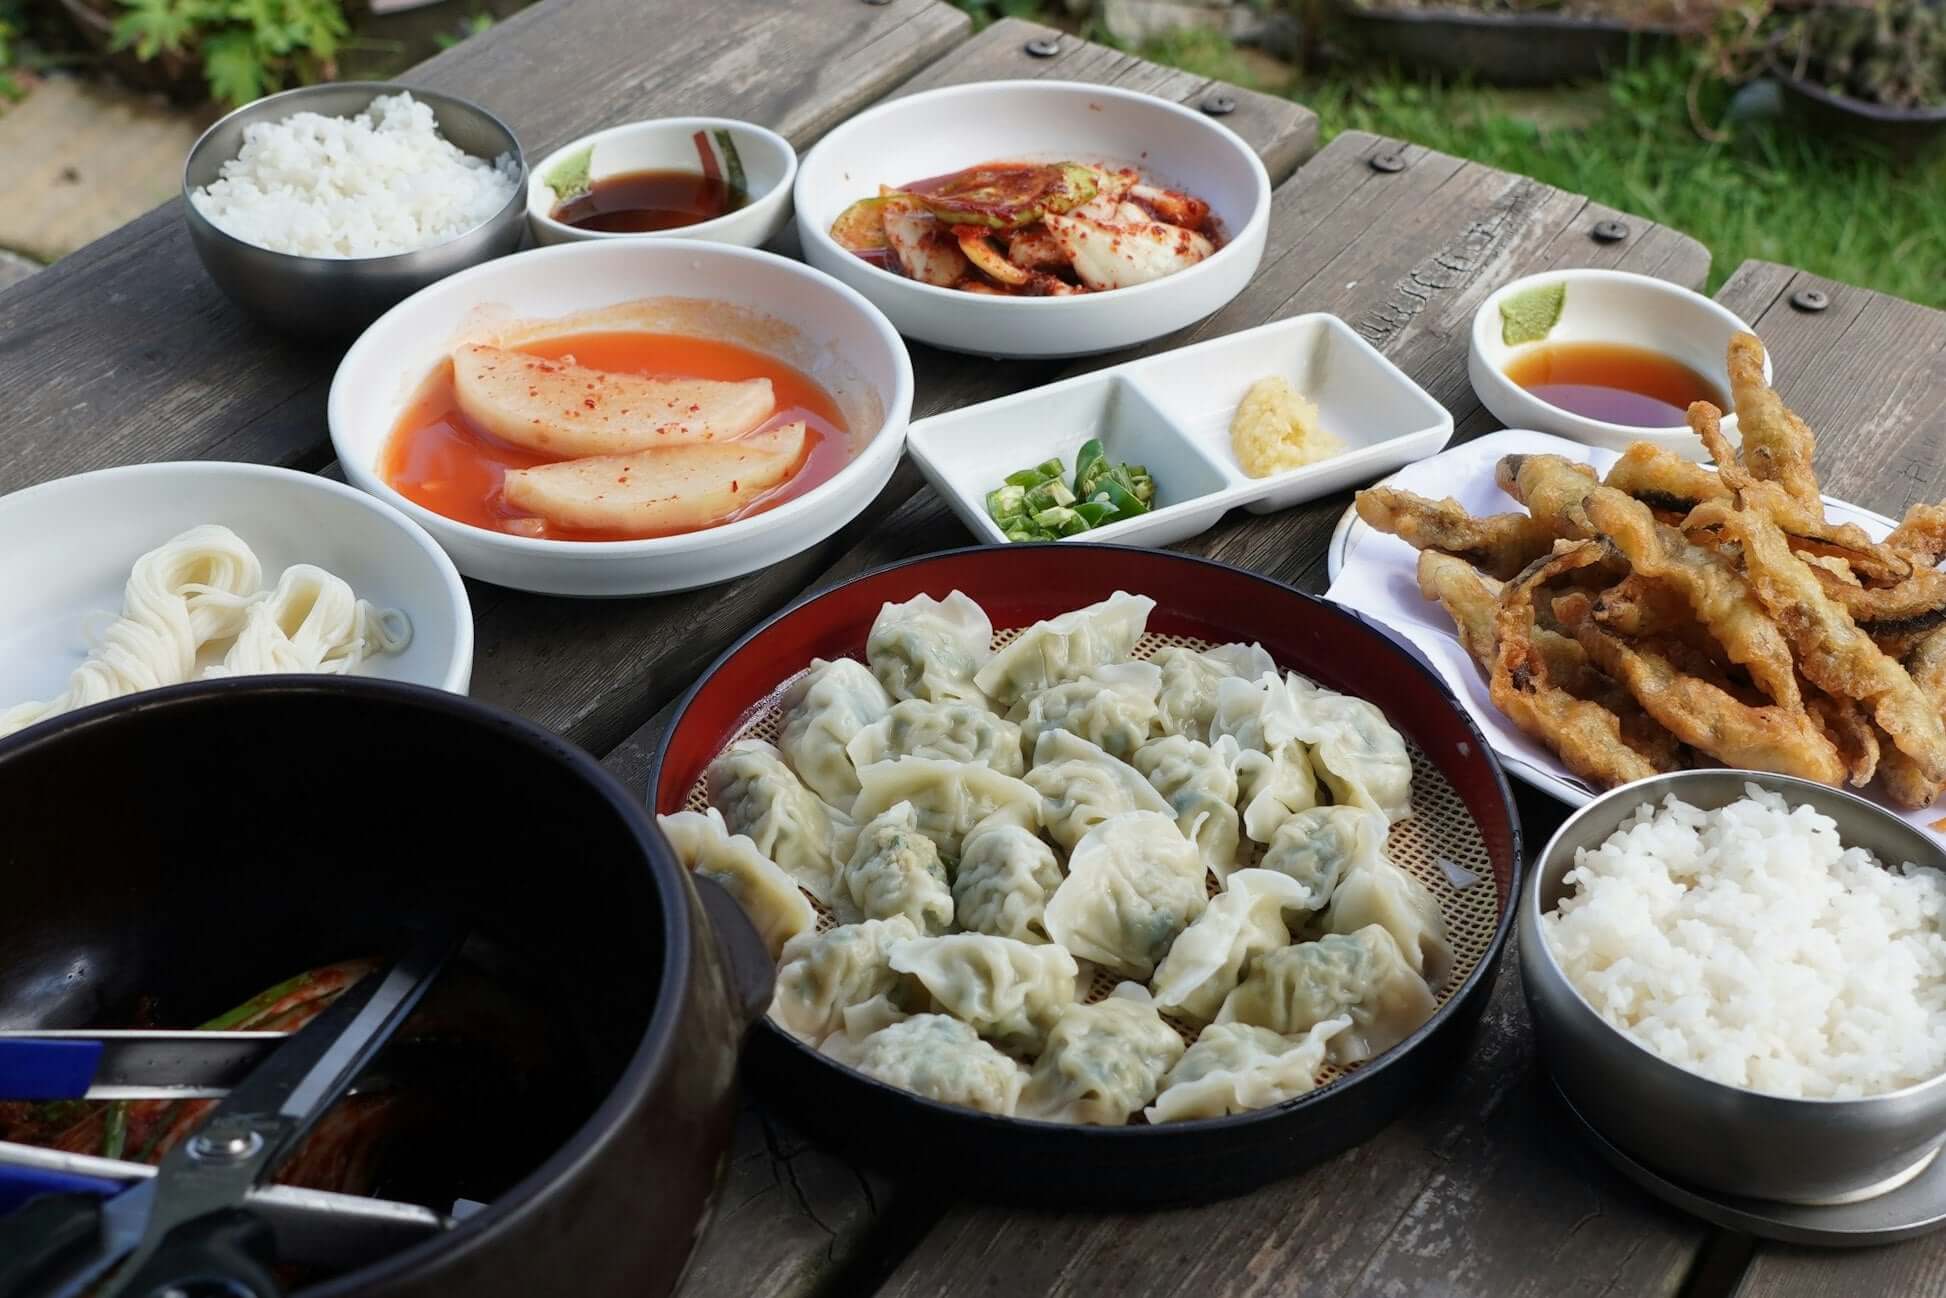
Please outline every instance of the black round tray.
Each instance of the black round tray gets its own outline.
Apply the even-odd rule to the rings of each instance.
[[[1455,9],[1387,12],[1361,8],[1352,0],[1336,0],[1336,11],[1346,27],[1358,34],[1372,51],[1414,67],[1504,86],[1541,86],[1598,78],[1606,68],[1627,61],[1632,46],[1644,50],[1679,34],[1673,27],[1632,24],[1617,20],[1546,14],[1487,14]]]

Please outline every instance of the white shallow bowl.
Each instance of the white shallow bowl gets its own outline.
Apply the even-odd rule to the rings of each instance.
[[[311,474],[255,464],[196,461],[121,466],[48,482],[0,498],[0,589],[8,593],[8,614],[0,629],[0,707],[59,694],[101,630],[119,614],[130,569],[143,554],[197,524],[226,525],[251,547],[262,562],[266,588],[293,563],[314,563],[345,579],[360,598],[404,612],[412,622],[412,640],[402,653],[368,658],[356,674],[466,692],[473,657],[473,621],[460,575],[430,536],[398,511],[346,485]]]
[[[1156,478],[1158,501],[1152,512],[1063,540],[1164,546],[1208,530],[1232,506],[1265,513],[1341,490],[1437,452],[1453,434],[1453,418],[1441,405],[1335,315],[1310,313],[919,421],[908,440],[915,461],[979,540],[1005,544],[1007,538],[986,512],[985,497],[1009,474],[1059,455],[1070,477],[1082,443],[1099,437],[1110,460],[1144,464]],[[1321,424],[1346,442],[1345,454],[1262,479],[1245,475],[1230,446],[1229,423],[1245,391],[1260,378],[1281,374],[1319,406]]]
[[[1686,423],[1665,429],[1645,429],[1584,417],[1543,401],[1509,379],[1504,371],[1515,356],[1529,348],[1557,342],[1602,342],[1635,346],[1669,355],[1708,379],[1728,401],[1727,346],[1734,334],[1753,331],[1740,317],[1705,296],[1652,276],[1602,269],[1565,269],[1528,276],[1503,286],[1483,302],[1474,316],[1469,349],[1469,377],[1479,401],[1507,427],[1539,430],[1618,452],[1637,440],[1653,443],[1695,461],[1708,461],[1707,453]],[[1509,296],[1558,282],[1566,285],[1561,317],[1544,342],[1510,346],[1504,341],[1500,305]],[[1741,441],[1735,416],[1727,407],[1722,429],[1733,445]],[[1767,383],[1773,376],[1768,353],[1763,368]]]
[[[914,388],[909,358],[895,330],[869,302],[852,290],[802,265],[763,251],[692,241],[622,240],[577,242],[515,255],[446,279],[404,301],[371,326],[346,353],[331,383],[327,413],[333,445],[350,482],[405,512],[434,536],[465,575],[517,589],[573,596],[619,597],[693,589],[734,578],[789,557],[826,538],[863,510],[888,480],[903,448]],[[820,383],[848,416],[854,448],[852,460],[827,482],[768,511],[702,531],[641,540],[583,542],[522,537],[453,520],[410,501],[382,479],[377,468],[396,421],[433,368],[461,342],[534,335],[548,321],[649,299],[680,300],[694,309],[697,327],[780,357]],[[706,318],[712,311],[744,320],[761,338]]]
[[[741,120],[710,117],[649,119],[620,125],[579,138],[546,156],[528,177],[527,220],[536,243],[543,246],[566,242],[641,239],[699,240],[758,248],[777,235],[790,220],[798,157],[789,142],[773,131]],[[559,194],[548,182],[555,169],[584,152],[589,155],[589,177],[596,182],[614,175],[649,170],[683,170],[700,172],[701,163],[694,137],[697,132],[729,132],[744,168],[749,201],[744,207],[711,220],[668,230],[634,233],[587,230],[551,218]]]
[[[1058,357],[1098,353],[1138,344],[1191,324],[1221,308],[1248,284],[1260,263],[1268,227],[1271,187],[1262,161],[1240,137],[1216,121],[1174,103],[1130,90],[1058,81],[1009,81],[953,86],[889,101],[833,129],[805,158],[794,187],[798,229],[806,260],[869,296],[907,337],[948,349],[998,357]],[[839,246],[828,233],[832,221],[849,205],[880,190],[992,160],[1068,160],[1137,166],[1152,179],[1208,200],[1225,233],[1227,243],[1203,262],[1160,280],[1110,292],[1046,298],[986,296],[922,284],[869,264]]]

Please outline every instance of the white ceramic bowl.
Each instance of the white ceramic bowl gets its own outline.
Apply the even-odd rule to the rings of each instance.
[[[972,532],[984,542],[1005,543],[1005,536],[986,511],[985,498],[1010,473],[1058,456],[1071,475],[1081,444],[1098,437],[1109,459],[1146,465],[1157,483],[1158,500],[1151,512],[1062,540],[1165,546],[1205,531],[1233,506],[1263,514],[1363,483],[1440,451],[1454,431],[1450,413],[1338,317],[1313,312],[918,421],[910,430],[909,449],[922,470]],[[1246,476],[1234,455],[1229,428],[1239,402],[1256,380],[1280,374],[1319,406],[1321,424],[1346,444],[1341,455],[1259,479]]]
[[[798,231],[807,261],[859,290],[879,306],[907,337],[948,349],[999,357],[1056,357],[1091,354],[1132,346],[1192,324],[1224,306],[1249,283],[1262,258],[1269,221],[1270,182],[1260,159],[1242,139],[1213,119],[1168,101],[1126,89],[1057,81],[1008,81],[953,86],[888,101],[832,130],[805,158],[795,185]],[[1065,160],[1136,165],[1149,177],[1207,199],[1226,233],[1227,243],[1203,262],[1160,280],[1104,293],[1042,298],[989,297],[919,283],[867,263],[838,245],[827,231],[846,206],[886,185],[898,185],[992,160]]]
[[[1735,334],[1752,330],[1740,317],[1705,296],[1655,277],[1605,269],[1567,269],[1539,273],[1507,284],[1486,299],[1474,316],[1469,352],[1469,377],[1479,401],[1507,427],[1537,430],[1620,452],[1637,440],[1651,442],[1692,460],[1707,461],[1703,446],[1686,424],[1663,429],[1642,429],[1581,416],[1541,400],[1506,377],[1505,368],[1520,351],[1539,344],[1508,345],[1503,338],[1500,305],[1504,299],[1529,289],[1559,282],[1566,285],[1562,314],[1545,342],[1608,342],[1658,351],[1686,365],[1710,381],[1728,400],[1727,345]],[[1722,429],[1733,444],[1740,440],[1734,413],[1727,413]],[[1764,373],[1768,382],[1773,370],[1766,354]]]
[[[0,587],[8,596],[7,616],[0,626],[0,706],[57,695],[104,626],[120,612],[130,569],[143,554],[191,527],[211,522],[227,526],[249,545],[262,561],[267,588],[291,563],[321,565],[348,582],[359,597],[404,612],[412,622],[412,640],[401,653],[369,658],[357,674],[466,692],[473,656],[473,620],[464,587],[454,566],[426,532],[393,508],[343,484],[311,474],[253,464],[197,461],[122,466],[51,481],[0,498]]]
[[[709,117],[649,119],[617,126],[579,138],[546,156],[528,177],[527,220],[536,243],[543,246],[572,241],[598,241],[646,238],[707,241],[750,247],[763,246],[783,229],[791,217],[793,184],[798,170],[797,154],[786,139],[771,130],[740,120]],[[556,169],[585,152],[591,181],[642,170],[701,170],[696,133],[729,132],[744,168],[749,201],[744,207],[711,220],[668,230],[637,233],[598,231],[579,228],[551,219],[559,195],[549,182]]]
[[[914,391],[910,360],[894,328],[866,299],[826,276],[771,253],[697,241],[622,240],[571,243],[512,256],[449,278],[411,297],[373,324],[344,355],[329,392],[328,421],[334,447],[349,481],[401,510],[431,532],[467,576],[520,589],[561,595],[619,597],[690,589],[727,580],[789,557],[826,538],[865,508],[886,482],[902,451]],[[846,414],[854,444],[853,460],[829,480],[768,511],[699,532],[641,540],[590,542],[521,537],[456,521],[411,502],[382,479],[377,466],[397,420],[419,386],[455,345],[465,341],[545,336],[549,320],[647,300],[672,300],[689,310],[680,331],[714,334],[774,354],[817,380]]]

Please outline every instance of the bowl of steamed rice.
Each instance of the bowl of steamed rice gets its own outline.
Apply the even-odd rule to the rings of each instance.
[[[1578,1113],[1612,1143],[1660,1173],[1706,1191],[1803,1204],[1851,1202],[1888,1192],[1927,1168],[1946,1136],[1946,857],[1929,835],[1863,798],[1789,776],[1693,769],[1614,788],[1570,817],[1546,848],[1519,904],[1523,985],[1553,1079]]]
[[[289,332],[326,336],[354,332],[415,291],[450,274],[515,250],[524,232],[526,169],[517,139],[501,121],[477,105],[441,94],[380,83],[346,82],[307,87],[274,95],[235,111],[211,126],[191,150],[183,173],[184,213],[197,253],[219,288],[253,314]]]

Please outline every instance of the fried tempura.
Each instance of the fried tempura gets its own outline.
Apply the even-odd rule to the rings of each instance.
[[[1946,782],[1928,779],[1914,762],[1901,751],[1895,749],[1884,754],[1881,770],[1886,791],[1900,805],[1914,809],[1928,806],[1946,792]],[[1946,710],[1946,629],[1941,629],[1923,639],[1904,664],[1913,681],[1938,709]]]
[[[1863,787],[1871,782],[1880,766],[1881,752],[1877,729],[1855,700],[1843,699],[1825,693],[1807,694],[1807,709],[1836,748],[1849,774],[1849,781],[1855,787]]]
[[[1584,543],[1537,562],[1503,592],[1496,620],[1496,648],[1489,690],[1496,705],[1524,731],[1556,751],[1570,771],[1602,788],[1655,774],[1658,768],[1624,741],[1618,716],[1596,703],[1576,698],[1550,680],[1544,659],[1535,646],[1534,591],[1554,576],[1602,559],[1601,547]]]
[[[1529,515],[1515,512],[1475,518],[1454,498],[1434,501],[1400,489],[1378,487],[1358,492],[1354,503],[1361,518],[1373,528],[1398,536],[1417,549],[1459,556],[1498,579],[1512,578],[1534,560],[1550,553],[1555,531]]]
[[[1732,499],[1732,493],[1717,474],[1652,443],[1633,442],[1608,471],[1603,483],[1648,504],[1652,509],[1684,515],[1709,499]]]
[[[1652,642],[1632,643],[1609,634],[1590,620],[1576,629],[1579,642],[1595,664],[1624,684],[1646,711],[1684,742],[1728,765],[1779,772],[1828,783],[1842,782],[1847,771],[1836,750],[1806,711],[1775,706],[1751,707],[1710,682],[1682,672]]]
[[[1839,603],[1826,596],[1814,570],[1793,555],[1781,530],[1757,509],[1735,510],[1719,502],[1696,510],[1701,525],[1720,526],[1741,545],[1747,579],[1795,648],[1803,675],[1833,696],[1858,700],[1870,710],[1875,721],[1928,780],[1946,782],[1946,728],[1939,711],[1900,664],[1882,652]]]
[[[1743,667],[1767,697],[1790,712],[1803,710],[1789,643],[1767,610],[1725,556],[1691,543],[1679,530],[1657,522],[1645,504],[1611,489],[1601,488],[1590,493],[1582,507],[1593,526],[1627,558],[1637,573],[1662,580],[1683,595],[1698,620],[1717,638],[1730,660]]]
[[[1678,635],[1695,623],[1686,599],[1674,587],[1638,572],[1632,572],[1622,581],[1601,592],[1592,604],[1591,613],[1607,630],[1632,637]]]
[[[1594,533],[1580,507],[1581,502],[1590,488],[1599,484],[1591,467],[1550,454],[1514,454],[1503,457],[1496,467],[1496,482],[1504,492],[1528,508],[1530,514],[1563,539],[1587,539]]]
[[[1814,440],[1809,429],[1789,411],[1763,377],[1764,347],[1753,333],[1739,333],[1729,343],[1727,359],[1732,401],[1737,411],[1742,443],[1742,464],[1759,480],[1775,483],[1807,509],[1816,510],[1822,516],[1822,499],[1813,465]]]
[[[1780,483],[1758,479],[1741,461],[1721,430],[1721,412],[1709,402],[1695,402],[1688,408],[1687,419],[1717,465],[1720,482],[1741,497],[1746,507],[1760,510],[1790,537],[1792,548],[1845,559],[1863,578],[1883,584],[1903,580],[1913,572],[1911,560],[1893,548],[1877,543],[1857,524],[1834,524],[1825,518],[1821,498],[1807,504],[1790,494]]]
[[[1946,505],[1921,503],[1910,507],[1899,525],[1885,540],[1886,547],[1905,555],[1918,565],[1930,569],[1946,556]]]

